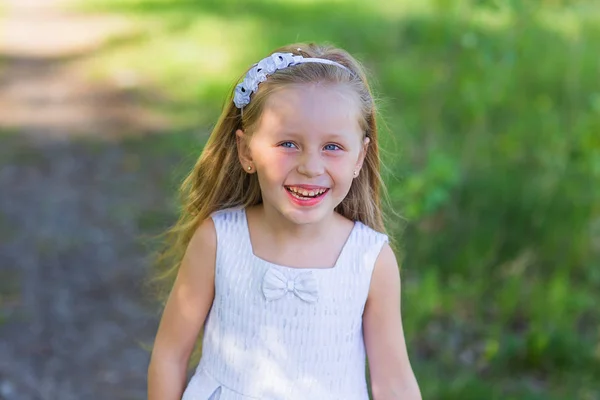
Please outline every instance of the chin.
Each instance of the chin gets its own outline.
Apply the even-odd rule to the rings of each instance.
[[[334,207],[328,207],[325,205],[321,205],[315,208],[309,209],[303,209],[292,206],[288,206],[283,209],[281,213],[285,218],[294,223],[300,225],[317,223],[322,221],[328,217],[330,213],[333,213]]]

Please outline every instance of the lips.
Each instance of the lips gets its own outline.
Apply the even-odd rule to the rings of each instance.
[[[312,185],[295,184],[293,185],[283,185],[289,198],[292,203],[302,208],[311,208],[321,203],[326,197],[330,189],[329,187]]]

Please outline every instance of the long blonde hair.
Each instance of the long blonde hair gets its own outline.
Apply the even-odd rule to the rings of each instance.
[[[382,198],[385,194],[385,189],[380,173],[380,157],[378,144],[375,103],[363,69],[359,62],[342,49],[314,44],[292,44],[273,51],[298,54],[303,56],[329,59],[345,66],[347,70],[337,66],[317,63],[306,63],[283,69],[272,74],[260,86],[248,105],[241,110],[234,106],[231,93],[219,119],[193,169],[183,182],[179,191],[182,210],[178,220],[166,233],[164,252],[159,254],[156,265],[158,269],[157,279],[160,298],[165,299],[177,273],[184,253],[197,227],[214,212],[227,208],[242,206],[247,207],[262,203],[261,192],[256,175],[246,173],[240,163],[238,157],[235,131],[240,128],[249,136],[259,121],[266,100],[273,91],[285,85],[320,82],[347,85],[354,90],[360,100],[361,114],[360,126],[370,141],[360,175],[354,180],[347,196],[336,208],[337,212],[350,220],[359,221],[380,232],[386,232],[383,221]]]

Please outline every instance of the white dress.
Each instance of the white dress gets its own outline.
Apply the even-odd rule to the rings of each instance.
[[[241,208],[220,211],[212,215],[217,235],[217,250],[215,270],[215,297],[205,324],[201,360],[184,393],[182,400],[368,400],[368,393],[365,374],[366,358],[362,329],[362,317],[375,261],[388,237],[356,221],[334,267],[302,269],[273,264],[254,255],[250,240],[245,210]]]

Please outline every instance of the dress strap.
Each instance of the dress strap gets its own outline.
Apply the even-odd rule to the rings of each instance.
[[[366,273],[370,278],[376,261],[384,245],[389,242],[388,236],[373,229],[360,222],[356,222],[357,226],[355,227],[353,239],[349,246],[349,250],[346,256],[352,265],[355,272]]]
[[[249,244],[249,238],[247,239],[247,234],[245,213],[243,208],[231,208],[217,211],[211,215],[216,231],[218,248],[223,248],[221,249],[236,247],[244,247],[248,248]]]

